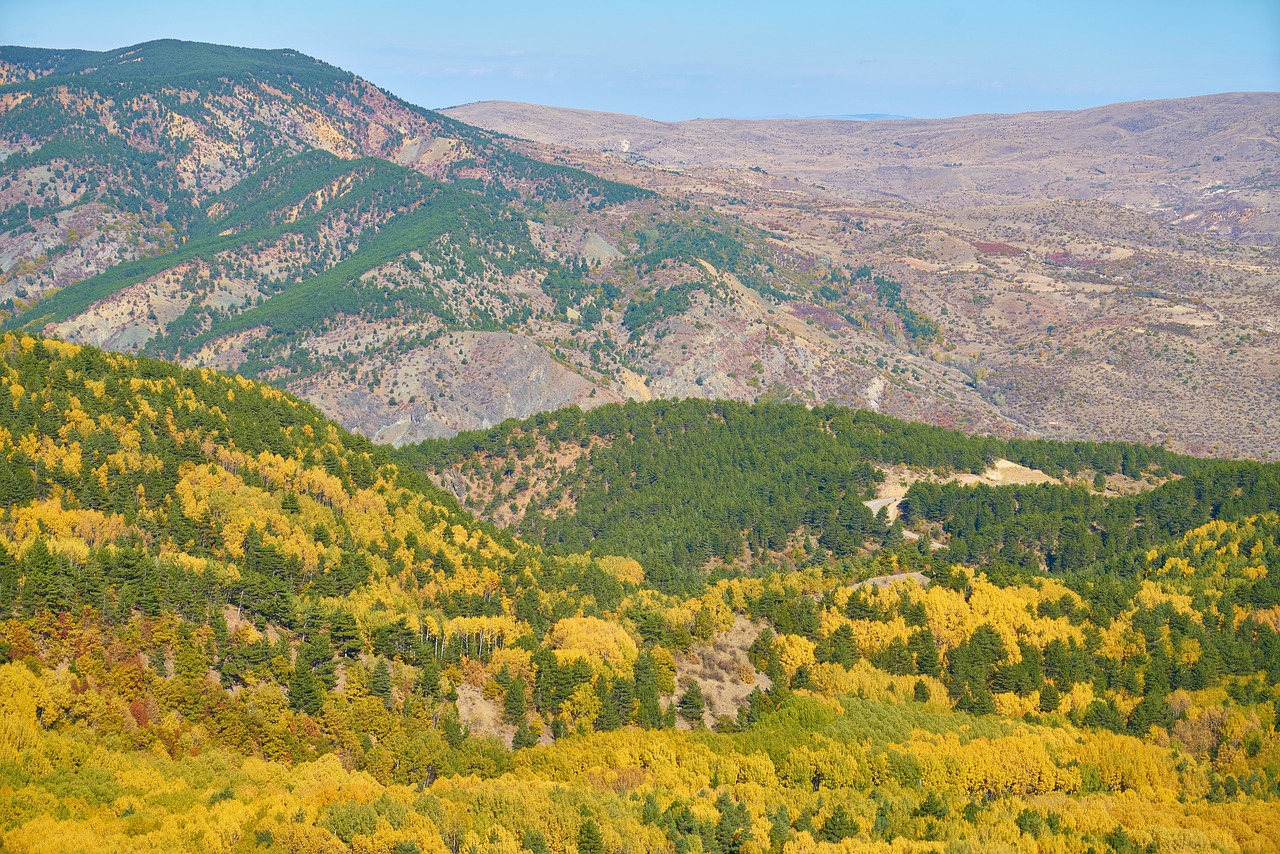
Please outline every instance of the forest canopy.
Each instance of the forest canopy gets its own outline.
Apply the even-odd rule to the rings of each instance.
[[[672,446],[689,458],[762,459],[774,432],[806,454],[803,437],[840,455],[841,508],[877,484],[882,466],[914,447],[928,465],[979,468],[999,454],[1047,466],[1181,473],[1139,494],[1077,497],[1077,487],[981,487],[921,487],[904,502],[912,527],[949,543],[935,551],[876,528],[856,548],[808,550],[785,565],[762,560],[705,576],[684,592],[627,551],[555,554],[475,519],[400,456],[336,428],[311,407],[254,381],[11,334],[0,341],[0,838],[7,850],[168,849],[195,838],[208,850],[365,851],[739,851],[970,850],[1051,842],[1062,852],[1264,850],[1274,836],[1280,760],[1276,721],[1280,552],[1272,467],[1188,460],[1152,450],[975,440],[860,413],[697,403],[560,413],[540,424],[457,439],[445,452],[490,455],[550,438],[660,461]],[[1142,515],[1148,533],[1115,543],[1104,525],[1095,532],[1116,557],[1071,569],[1007,561],[1012,535],[1043,544],[1018,518],[1080,509]],[[1159,490],[1181,483],[1195,488],[1157,501]]]

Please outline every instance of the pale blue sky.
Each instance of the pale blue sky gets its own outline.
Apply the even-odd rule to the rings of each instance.
[[[364,2],[233,0],[0,0],[0,43],[105,49],[166,37],[259,47],[292,47],[357,73],[410,101],[432,108],[491,98],[628,112],[669,120],[697,117],[890,113],[923,117],[1085,107],[1120,101],[1238,91],[1280,91],[1280,3],[1275,0],[1056,2],[894,2],[792,2],[649,0],[645,2],[368,0]]]

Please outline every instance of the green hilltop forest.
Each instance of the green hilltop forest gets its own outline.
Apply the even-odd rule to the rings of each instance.
[[[902,522],[920,531],[916,543],[928,554],[931,535],[947,542],[931,561],[982,562],[989,572],[1070,575],[1102,566],[1108,575],[1138,575],[1142,552],[1215,518],[1235,519],[1275,508],[1279,491],[1275,466],[1184,457],[1159,448],[1123,443],[1069,443],[967,436],[945,429],[832,406],[809,409],[795,404],[757,404],[690,399],[602,406],[585,413],[575,407],[399,450],[401,457],[439,479],[448,471],[464,478],[471,502],[487,517],[516,507],[517,531],[539,541],[551,551],[625,553],[641,560],[651,580],[671,590],[695,590],[709,561],[730,563],[747,555],[768,560],[798,544],[811,561],[861,554],[869,537],[882,544],[902,543],[902,528],[867,508],[889,465],[979,475],[1000,458],[1038,470],[1056,482],[999,488],[922,480],[913,483],[902,501]],[[1147,485],[1135,494],[1108,495],[1094,481],[1112,475]]]
[[[625,548],[555,549],[476,520],[415,467],[426,451],[401,454],[350,435],[283,391],[246,379],[11,333],[0,339],[0,838],[4,851],[618,851],[747,852],[960,851],[1165,852],[1274,850],[1280,780],[1276,706],[1280,669],[1280,556],[1276,466],[1190,460],[1135,446],[1009,444],[830,409],[653,405],[555,417],[470,438],[483,465],[565,423],[564,444],[615,433],[595,446],[661,459],[676,432],[691,469],[721,458],[756,472],[788,446],[792,463],[773,469],[780,496],[807,489],[823,473],[806,470],[833,436],[852,471],[835,497],[815,495],[809,542],[783,558],[765,550],[706,571],[656,577]],[[921,481],[903,503],[908,529],[876,521],[855,534],[838,523],[851,491],[861,498],[886,463],[909,462],[936,475],[1012,456],[1057,473],[1115,470],[1158,482],[1130,495],[1078,486],[992,487]],[[688,514],[713,521],[724,506],[685,491]],[[1067,566],[1046,558],[1088,539],[1094,558]],[[1051,522],[1088,511],[1099,520],[1085,531]],[[946,541],[945,549],[921,549],[905,530]],[[820,546],[833,507],[839,534]],[[636,527],[636,556],[650,548]]]

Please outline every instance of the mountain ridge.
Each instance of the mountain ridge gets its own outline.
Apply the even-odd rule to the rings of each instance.
[[[1280,448],[1218,418],[1190,386],[1250,399],[1238,408],[1270,414],[1280,347],[1276,290],[1274,177],[1280,164],[1280,95],[1247,93],[1108,106],[1081,111],[853,125],[846,122],[701,120],[675,124],[506,103],[455,108],[454,115],[528,139],[525,149],[730,213],[767,230],[779,243],[844,271],[865,264],[898,281],[947,335],[947,360],[969,372],[972,384],[994,409],[1034,435],[1165,441],[1197,454],[1234,445],[1242,456],[1276,456]],[[1158,354],[1182,351],[1190,368],[1171,364]]]
[[[1231,237],[1263,228],[1268,216],[1233,185],[1207,191],[1208,206],[1171,222],[1095,198],[931,210],[890,195],[854,202],[804,169],[791,176],[766,162],[676,169],[617,152],[548,148],[500,136],[411,105],[347,73],[309,58],[163,41],[91,56],[36,52],[31,69],[86,68],[114,57],[104,71],[38,77],[0,90],[0,306],[12,314],[5,325],[254,375],[306,395],[353,430],[411,443],[557,407],[656,397],[835,402],[984,433],[1158,441],[1192,453],[1264,457],[1280,453],[1269,419],[1277,360],[1271,256]],[[958,197],[969,193],[955,164],[929,170],[925,189]],[[184,57],[188,75],[167,88],[154,82]],[[1234,410],[1262,413],[1257,429],[1232,420]],[[1220,408],[1203,404],[1206,385],[1232,402]],[[1228,158],[1201,165],[1236,175],[1242,167]],[[909,139],[888,155],[914,158]]]
[[[889,126],[843,124],[833,119],[696,119],[678,122],[663,122],[615,113],[543,107],[512,102],[483,102],[444,109],[444,113],[469,117],[480,126],[504,127],[507,133],[525,127],[522,136],[542,142],[619,148],[619,134],[654,133],[654,140],[628,139],[630,151],[647,155],[664,164],[729,165],[735,161],[715,157],[700,159],[698,148],[717,136],[730,148],[743,148],[742,164],[768,166],[771,158],[767,150],[752,145],[747,128],[786,146],[795,144],[803,126],[810,135],[843,131],[848,137],[839,163],[816,163],[793,173],[854,193],[904,193],[891,177],[841,185],[839,169],[859,170],[878,163],[910,164],[913,169],[942,166],[939,156],[988,169],[1006,160],[1016,164],[1023,158],[1074,155],[1064,162],[1057,178],[1047,172],[1054,192],[1067,193],[1060,180],[1069,175],[1078,179],[1085,173],[1076,164],[1087,160],[1091,169],[1124,162],[1116,154],[1128,154],[1123,144],[1142,135],[1141,154],[1163,160],[1158,171],[1166,174],[1202,158],[1221,171],[1230,151],[1174,152],[1171,142],[1154,142],[1147,131],[1171,127],[1186,138],[1176,123],[1193,123],[1202,118],[1211,129],[1223,114],[1234,111],[1237,124],[1269,118],[1273,122],[1280,109],[1280,93],[1224,93],[1216,95],[1119,103],[1083,109],[1004,114],[977,114],[941,119],[902,119]],[[1251,150],[1238,152],[1244,159],[1275,163],[1280,151],[1273,127],[1268,145],[1265,120]],[[916,185],[905,197],[916,204],[947,204],[947,191]],[[910,152],[924,145],[938,150],[934,159],[912,164]],[[1001,142],[996,149],[976,149],[966,138],[981,134]],[[859,147],[870,144],[882,148],[870,158],[861,158]],[[981,191],[989,203],[1003,192],[996,185]],[[617,125],[612,141],[598,133]],[[834,136],[819,145],[840,145]],[[1045,153],[1035,152],[1036,143],[1046,144]],[[949,166],[963,173],[964,163]],[[544,123],[539,114],[557,118]],[[1083,134],[1096,127],[1095,138]],[[894,143],[906,152],[891,152]],[[1067,133],[1081,138],[1066,142]],[[1055,151],[1054,139],[1064,138]],[[1017,192],[1016,182],[1006,194]],[[979,150],[989,156],[974,157]]]
[[[735,292],[752,301],[765,326],[776,327],[767,305],[811,286],[806,260],[775,256],[763,233],[720,216],[505,149],[484,133],[428,111],[412,110],[355,78],[342,77],[341,98],[293,79],[279,89],[256,80],[237,59],[222,78],[156,99],[149,83],[90,74],[43,77],[15,88],[3,119],[11,134],[11,201],[10,263],[0,289],[17,315],[8,325],[27,324],[81,340],[254,372],[316,395],[332,413],[370,434],[422,438],[555,406],[649,395],[647,382],[661,380],[663,394],[691,394],[731,386],[734,394],[755,394],[734,369],[672,368],[687,357],[681,348],[651,360],[669,324],[694,307],[727,317]],[[385,243],[379,230],[415,204],[408,195],[362,197],[367,179],[329,175],[326,163],[293,168],[318,146],[351,167],[360,153],[395,163],[380,172],[394,176],[403,163],[427,177],[484,197],[458,209],[499,211],[501,222],[525,221],[528,235],[511,234],[478,248],[403,245],[410,253],[386,259],[349,242],[353,230]],[[551,373],[542,391],[511,383],[487,411],[471,413],[431,378],[402,376],[393,348],[412,348],[440,379],[468,364],[438,344],[444,332],[489,336],[517,332],[552,357],[531,356]],[[295,225],[281,198],[255,209],[265,231],[213,235],[206,221],[220,219],[243,181],[258,181],[276,169],[292,170],[290,181],[329,186]],[[318,304],[283,292],[321,281],[327,298],[359,311],[266,334],[251,317],[289,302]],[[351,376],[352,337],[370,332],[365,315],[403,304],[419,313],[401,318],[403,345],[387,338],[366,344],[377,364]],[[154,56],[161,71],[185,50],[195,52],[194,66],[218,66],[229,49],[166,42],[111,54]],[[141,177],[116,128],[119,122],[93,87],[138,93],[125,117],[143,150]],[[83,187],[119,173],[135,176],[114,186],[107,211],[84,204]],[[226,112],[256,128],[254,146],[225,152],[218,140],[230,132]],[[794,384],[796,359],[771,359],[758,388]],[[21,129],[32,114],[61,134],[38,147]],[[999,424],[975,402],[959,404],[965,416]],[[518,245],[525,269],[513,269],[501,247]],[[77,93],[69,108],[47,93],[69,86]],[[806,345],[834,352],[829,339],[806,333]],[[207,159],[219,151],[216,177],[206,185]],[[53,107],[53,117],[34,112],[34,97]],[[103,252],[125,230],[134,242]],[[104,219],[123,218],[127,227],[97,228]],[[156,137],[156,122],[185,130]],[[30,300],[59,288],[42,310]],[[817,377],[826,398],[839,383]],[[207,84],[210,97],[192,100]],[[78,281],[86,267],[98,276]],[[211,341],[215,327],[229,331]],[[353,302],[351,286],[365,294]]]

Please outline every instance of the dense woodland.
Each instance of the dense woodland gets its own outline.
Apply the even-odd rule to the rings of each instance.
[[[809,409],[796,404],[747,404],[692,399],[604,406],[585,412],[572,408],[400,450],[402,457],[439,478],[446,471],[459,472],[486,502],[475,505],[486,515],[507,502],[518,502],[524,511],[517,529],[551,551],[621,553],[641,559],[652,582],[668,590],[696,591],[709,561],[733,562],[747,555],[767,559],[798,544],[820,562],[817,550],[841,559],[861,553],[869,537],[882,544],[902,541],[902,529],[866,508],[888,465],[940,471],[980,473],[1001,457],[1067,480],[1054,484],[1001,488],[918,481],[902,503],[903,521],[920,529],[927,547],[931,533],[946,541],[937,561],[982,562],[993,572],[1077,572],[1101,563],[1110,572],[1132,577],[1144,550],[1215,518],[1236,519],[1275,508],[1280,491],[1276,466],[1182,457],[1157,448],[1123,443],[1067,443],[970,437],[940,428],[832,406]],[[1092,484],[1111,474],[1160,484],[1133,496],[1105,495]]]
[[[1007,544],[1009,523],[982,489],[916,495],[911,525],[929,525],[951,545],[929,554],[881,529],[864,530],[860,548],[813,549],[784,567],[753,559],[674,589],[624,550],[555,554],[474,519],[400,457],[338,429],[305,404],[250,380],[10,334],[0,342],[0,835],[6,850],[557,851],[1266,851],[1275,837],[1280,764],[1275,708],[1280,656],[1277,622],[1280,516],[1254,505],[1274,472],[1258,466],[1230,481],[1215,465],[1137,447],[1005,443],[920,428],[862,414],[766,407],[741,412],[627,407],[596,416],[638,434],[643,419],[697,437],[704,422],[734,425],[746,444],[709,451],[743,463],[775,432],[803,451],[803,434],[852,437],[828,449],[853,472],[841,487],[860,499],[885,462],[916,446],[928,467],[979,467],[998,454],[1059,467],[1165,469],[1167,483],[1133,497],[1105,496],[1103,511],[1160,518],[1150,496],[1201,477],[1187,530],[1172,516],[1114,551],[1125,558],[1069,571],[1000,559],[961,509],[974,502]],[[695,664],[735,636],[747,645],[745,671],[715,672]],[[756,682],[731,714],[712,714],[713,697],[744,678]],[[530,439],[510,424],[486,442],[487,456]],[[469,730],[462,709],[477,702],[494,710],[494,724]],[[590,422],[560,417],[568,444]],[[858,584],[864,577],[901,574],[899,584]],[[933,578],[926,587],[904,574],[914,568]]]

